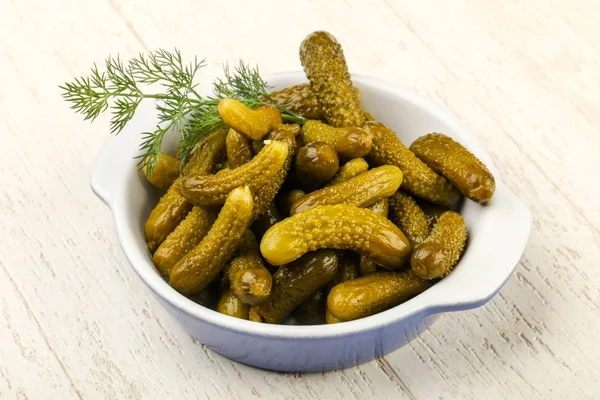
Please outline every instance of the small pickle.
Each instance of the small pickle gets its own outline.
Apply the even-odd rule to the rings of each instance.
[[[335,317],[326,309],[325,312],[325,317],[327,324],[331,324],[343,322],[341,321]]]
[[[165,153],[160,153],[155,167],[151,175],[147,175],[147,169],[144,165],[143,172],[146,177],[151,184],[163,190],[167,190],[180,175],[179,161],[175,158]]]
[[[219,300],[217,307],[217,312],[233,317],[248,320],[250,306],[241,301],[231,290],[224,291]]]
[[[286,88],[282,90],[270,93],[269,96],[277,105],[285,107],[299,115],[307,119],[312,119],[319,120],[324,119],[324,114],[317,98],[311,88],[310,84],[306,83]]]
[[[340,167],[337,173],[333,178],[326,186],[331,186],[338,183],[345,181],[352,178],[365,172],[369,169],[368,163],[362,158],[355,158],[350,160]]]
[[[223,204],[228,195],[234,188],[247,185],[253,193],[261,188],[281,170],[288,155],[288,146],[280,141],[271,141],[251,161],[235,169],[222,170],[213,175],[189,175],[184,178],[181,185],[181,191],[187,200],[198,206],[206,206]]]
[[[367,257],[361,254],[359,264],[359,274],[362,276],[375,272],[377,269],[377,265],[371,260]],[[371,210],[375,213],[385,218],[388,218],[389,206],[389,202],[388,197],[379,201],[368,207]]]
[[[326,296],[323,290],[318,290],[312,294],[294,310],[292,315],[296,321],[304,325],[319,325],[325,323],[326,301]]]
[[[480,203],[484,203],[491,199],[495,190],[495,180],[492,174],[482,162],[462,145],[445,135],[438,133],[431,133],[418,138],[409,148],[415,155],[436,172],[444,176],[451,182],[468,198]]]
[[[180,193],[182,179],[180,176],[173,184],[151,212],[149,217],[145,225],[145,234],[149,250],[153,253],[167,237],[179,224],[185,217],[192,208],[192,206]],[[184,166],[184,175],[189,174],[212,174],[216,168],[217,164],[221,162],[224,155],[225,145],[225,130],[219,129],[198,142],[191,157],[189,162]]]
[[[450,273],[457,263],[463,251],[467,237],[467,229],[463,219],[458,213],[451,211],[447,211],[441,215],[428,238],[421,244],[415,248],[411,258],[412,271],[418,276],[424,279],[433,279],[445,277]]]
[[[269,323],[280,323],[300,304],[313,293],[325,287],[330,280],[335,276],[339,262],[334,252],[326,250],[322,250],[317,252],[306,255],[289,265],[282,266],[273,276],[273,287],[271,295],[266,302],[254,307],[259,314]]]
[[[253,223],[251,227],[252,230],[257,237],[261,238],[267,230],[278,222],[282,220],[281,216],[280,216],[278,211],[271,201],[265,209],[263,213],[259,215]]]
[[[294,203],[301,199],[306,193],[300,189],[296,189],[289,192],[283,194],[281,198],[281,202],[279,204],[281,213],[286,217],[290,216],[290,212]]]
[[[413,248],[424,241],[428,237],[430,230],[426,215],[424,213],[418,205],[414,198],[401,191],[399,191],[390,197],[390,206],[391,214],[390,218],[405,234],[409,240]]]
[[[430,287],[432,283],[416,276],[410,271],[404,272],[378,272],[336,285],[330,292],[327,299],[327,311],[336,319],[340,321],[349,321],[367,317],[395,306],[421,293]]]
[[[320,205],[345,204],[361,207],[366,207],[382,199],[390,196],[397,191],[402,182],[403,176],[401,170],[394,166],[388,165],[375,168],[348,180],[342,182],[313,192],[303,197],[292,206],[291,215],[301,213]]]
[[[248,186],[241,188],[236,188],[230,193],[216,221],[205,237],[193,250],[188,253],[171,269],[169,283],[177,290],[185,295],[192,295],[199,292],[217,278],[227,262],[233,255],[241,241],[250,219],[253,207],[253,198]]]
[[[366,111],[364,111],[364,117],[366,122],[371,121],[376,121],[372,114]]]
[[[460,192],[448,181],[443,177],[438,175],[411,152],[389,128],[382,124],[374,122],[366,122],[365,127],[372,137],[373,146],[367,160],[375,165],[391,164],[400,168],[404,175],[402,189],[414,195],[437,204],[450,205],[457,202],[460,197]]]
[[[333,35],[323,31],[318,31],[306,36],[300,47],[300,58],[306,74],[311,84],[312,89],[323,109],[327,122],[333,126],[338,127],[359,126],[364,123],[364,117],[359,98],[353,86],[341,45],[337,41]]]
[[[249,108],[238,100],[232,99],[224,99],[219,102],[218,109],[219,114],[223,120],[228,126],[254,140],[260,140],[276,127],[282,123],[281,115],[278,109],[272,106],[261,106],[253,110]]]
[[[379,265],[389,269],[400,269],[410,255],[411,249],[408,240],[398,227],[384,217],[379,216],[370,210],[344,204],[319,206],[304,212],[296,214],[278,223],[268,230],[263,237],[260,246],[261,253],[271,265],[283,265],[297,259],[307,252],[325,248],[354,251],[369,257]]]
[[[295,159],[295,164],[294,169],[296,176],[303,187],[310,190],[321,186],[332,178],[338,170],[339,164],[339,159],[336,151],[328,144],[321,142],[312,142],[298,149]]]
[[[247,230],[244,241],[248,242],[238,248],[238,256],[231,260],[228,272],[230,287],[238,298],[246,304],[255,305],[264,301],[270,294],[272,286],[272,278],[270,273],[264,265],[262,260],[258,252],[258,245],[252,233]]]
[[[323,142],[332,146],[338,153],[341,158],[349,159],[352,158],[363,157],[370,152],[372,145],[372,140],[369,134],[363,128],[357,127],[353,127],[335,128],[320,121],[312,120],[307,120],[303,126],[301,131],[303,139],[305,143],[316,142]]]
[[[255,307],[253,305],[249,310],[249,315],[248,317],[249,321],[261,323],[265,322],[264,321],[261,315],[257,312]]]
[[[248,162],[252,159],[252,149],[248,139],[230,127],[226,137],[226,150],[227,154],[228,168],[234,169]]]
[[[172,267],[186,254],[194,248],[207,234],[216,219],[218,213],[215,209],[195,206],[190,211],[182,222],[167,237],[154,253],[153,258],[154,263],[158,270],[164,275],[168,276]]]

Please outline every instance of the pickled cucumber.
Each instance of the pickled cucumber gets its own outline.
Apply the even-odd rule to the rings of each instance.
[[[430,232],[429,224],[426,216],[417,203],[411,196],[401,191],[399,191],[390,198],[390,218],[405,234],[409,240],[413,248],[424,241],[428,236]]]
[[[226,150],[227,154],[228,168],[234,169],[248,162],[252,159],[252,149],[249,140],[245,137],[230,127],[226,137]]]
[[[326,186],[330,186],[347,180],[361,174],[369,169],[368,163],[362,158],[355,158],[350,160],[340,167],[338,171],[331,181]]]
[[[206,206],[223,204],[228,195],[234,188],[247,185],[251,191],[255,192],[273,179],[276,174],[281,170],[288,155],[288,145],[280,141],[271,141],[249,162],[237,168],[222,170],[213,175],[202,175],[198,174],[186,176],[182,182],[181,191],[187,200],[198,206]]]
[[[230,193],[216,221],[205,237],[193,250],[188,253],[171,269],[169,283],[177,290],[186,295],[191,295],[200,291],[217,278],[228,260],[232,257],[240,242],[249,223],[253,208],[253,196],[248,186],[241,188],[236,188]]]
[[[246,244],[238,247],[238,254],[235,258],[231,260],[228,272],[230,287],[238,298],[246,304],[255,305],[265,300],[270,295],[272,284],[272,278],[270,272],[265,267],[261,258],[258,252],[258,246],[254,237],[248,230],[245,235]]]
[[[280,323],[300,304],[313,293],[323,288],[335,276],[339,262],[334,252],[326,250],[322,250],[314,253],[308,254],[288,265],[280,267],[273,277],[273,287],[272,292],[267,301],[253,308],[269,323]]]
[[[303,139],[305,143],[316,142],[323,142],[332,146],[338,153],[341,158],[352,158],[363,157],[370,152],[372,145],[372,140],[368,133],[362,128],[353,126],[349,127],[335,128],[320,121],[312,120],[307,120],[303,126],[301,131]]]
[[[422,243],[415,248],[411,258],[412,271],[418,276],[424,279],[434,279],[444,277],[449,274],[458,262],[464,248],[467,237],[467,229],[463,219],[458,213],[451,211],[447,211],[442,214],[437,222],[428,238]]]
[[[326,301],[326,296],[323,290],[318,290],[312,294],[295,309],[292,315],[294,319],[304,325],[317,325],[325,323]]]
[[[270,227],[274,225],[282,219],[278,211],[272,202],[267,205],[262,213],[256,219],[252,224],[251,229],[255,233],[257,237],[261,238],[264,234]]]
[[[391,195],[397,191],[401,184],[403,178],[401,170],[394,166],[388,165],[372,169],[355,177],[334,185],[326,187],[308,194],[295,203],[291,210],[291,215],[301,213],[320,205],[337,204],[346,204],[361,207],[369,206],[378,201]]]
[[[301,198],[306,195],[305,192],[299,189],[296,189],[289,192],[283,194],[281,198],[280,207],[281,213],[287,218],[290,214],[291,209],[294,203],[298,201]]]
[[[402,189],[412,194],[437,204],[450,205],[458,201],[461,193],[447,180],[437,174],[420,160],[403,144],[393,131],[382,124],[374,122],[366,122],[365,129],[371,134],[373,145],[367,161],[375,165],[391,164],[400,168],[404,175]]]
[[[285,107],[307,119],[314,119],[319,120],[324,119],[324,115],[323,110],[317,98],[311,88],[310,84],[306,83],[307,84],[301,84],[286,88],[282,90],[270,93],[269,95],[276,104]]]
[[[410,271],[404,272],[378,272],[336,285],[330,292],[327,299],[327,311],[335,318],[341,321],[350,321],[369,316],[393,307],[421,293],[430,287],[431,283],[416,276]]]
[[[219,114],[223,120],[228,126],[254,140],[260,140],[276,127],[282,123],[281,115],[278,109],[272,106],[261,106],[255,109],[251,109],[238,100],[232,99],[224,99],[219,102],[218,109]]]
[[[151,184],[163,190],[167,190],[180,175],[179,161],[175,158],[165,153],[161,153],[151,175],[147,175],[147,169],[144,165],[143,172],[146,177]]]
[[[186,254],[194,248],[206,235],[212,226],[218,214],[218,210],[211,208],[199,207],[195,206],[187,215],[183,221],[166,238],[153,255],[154,264],[161,273],[168,276],[172,267]]]
[[[495,180],[492,174],[480,160],[463,146],[449,137],[439,133],[431,133],[418,138],[409,148],[420,159],[432,169],[445,177],[457,187],[467,198],[484,204],[493,196],[495,189]]]
[[[359,262],[359,275],[363,276],[374,272],[377,270],[377,266],[372,260],[365,256],[361,254]],[[379,215],[387,219],[389,210],[389,201],[387,197],[383,199],[378,201],[372,205],[368,207],[371,211]]]
[[[182,178],[180,176],[173,184],[151,212],[149,217],[145,225],[145,234],[149,250],[153,253],[158,247],[186,216],[188,212],[192,209],[192,205],[180,194]],[[219,129],[199,141],[195,148],[190,160],[184,167],[184,175],[189,174],[209,174],[214,172],[216,165],[222,161],[225,153],[225,130]]]
[[[341,321],[335,317],[326,309],[325,312],[325,317],[327,324],[331,324],[343,322]]]
[[[300,47],[300,59],[313,91],[323,109],[325,117],[329,124],[336,127],[359,126],[364,123],[364,116],[360,105],[360,101],[354,89],[341,46],[331,34],[323,31],[318,31],[306,36]]]
[[[232,290],[227,290],[222,293],[217,306],[217,311],[223,314],[242,319],[247,320],[249,316],[249,312],[250,306],[242,301],[234,294]]]
[[[391,269],[401,268],[409,256],[411,249],[407,238],[392,222],[370,210],[344,204],[319,206],[304,212],[296,214],[280,222],[269,229],[264,235],[260,244],[260,249],[264,258],[272,265],[282,265],[290,262],[300,257],[307,252],[325,248],[354,251],[369,257],[379,265]]]
[[[249,314],[248,319],[253,322],[257,322],[261,323],[264,322],[263,319],[259,313],[257,312],[255,307],[253,305],[249,310]]]
[[[328,144],[321,142],[312,142],[298,149],[295,159],[294,171],[298,180],[303,187],[309,190],[314,189],[321,186],[332,178],[338,170],[339,164],[339,159],[336,151]]]

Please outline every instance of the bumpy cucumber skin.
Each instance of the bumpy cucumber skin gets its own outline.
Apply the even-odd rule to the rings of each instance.
[[[188,212],[192,209],[192,205],[181,195],[181,186],[182,178],[178,177],[152,211],[145,225],[145,235],[148,245],[149,251],[154,252],[167,237],[179,224],[184,219]],[[184,175],[189,174],[208,174],[213,173],[217,166],[223,159],[225,152],[225,131],[220,129],[203,138],[195,147],[189,162],[184,167]]]
[[[166,191],[180,175],[179,161],[175,158],[165,153],[161,153],[152,174],[148,176],[146,167],[143,168],[144,174],[151,184],[161,189]]]
[[[232,290],[225,290],[222,294],[218,302],[217,309],[218,312],[233,317],[241,319],[248,320],[250,306],[242,301],[234,294]]]
[[[177,290],[185,295],[192,295],[202,290],[218,277],[227,262],[234,254],[240,243],[249,223],[253,208],[253,198],[249,188],[235,188],[229,195],[217,219],[208,233],[196,247],[188,253],[171,269],[169,283]]]
[[[308,194],[295,203],[290,211],[292,215],[306,211],[320,205],[341,204],[353,205],[359,207],[363,207],[371,205],[384,198],[386,198],[396,192],[402,183],[403,175],[400,169],[394,166],[388,165],[375,168],[364,173],[334,185],[326,187]]]
[[[372,146],[372,140],[369,134],[363,128],[357,127],[353,127],[335,128],[320,121],[312,120],[307,120],[302,128],[302,138],[305,143],[318,142],[323,142],[332,146],[338,153],[340,158],[349,159],[366,156],[370,151]]]
[[[281,266],[273,276],[273,287],[271,295],[266,302],[254,307],[257,312],[269,323],[280,323],[300,304],[313,293],[325,287],[330,280],[335,276],[338,266],[338,259],[333,251],[323,250],[314,253],[308,254],[289,265]]]
[[[400,168],[404,175],[402,189],[414,195],[431,202],[447,206],[456,203],[460,197],[460,192],[447,180],[433,171],[402,143],[395,133],[384,125],[376,122],[368,122],[363,126],[370,134],[373,141],[372,149],[367,158],[372,165],[394,165]]]
[[[360,100],[355,91],[348,70],[342,48],[333,35],[323,31],[318,31],[306,36],[300,47],[300,58],[306,74],[311,84],[311,87],[323,109],[325,117],[329,124],[336,127],[359,126],[364,123],[364,116],[360,104]]]
[[[462,253],[467,239],[467,229],[463,219],[458,213],[451,211],[447,211],[442,214],[437,222],[428,238],[422,243],[415,248],[411,258],[412,271],[418,276],[424,279],[433,279],[445,277],[449,274],[458,262]]]
[[[331,186],[335,184],[340,183],[347,180],[352,178],[365,172],[369,169],[368,163],[362,158],[355,158],[350,160],[343,165],[339,168],[337,173],[333,178],[326,186]]]
[[[336,319],[340,321],[350,321],[369,316],[393,307],[421,293],[433,284],[416,276],[410,271],[405,272],[377,272],[352,280],[341,283],[332,288],[327,299],[327,311]]]
[[[236,187],[249,186],[250,190],[255,193],[269,182],[282,168],[288,155],[288,145],[279,141],[272,141],[263,148],[260,153],[249,162],[237,168],[222,170],[213,175],[204,175],[196,174],[187,176],[182,180],[181,191],[187,200],[198,206],[207,206],[223,204],[229,193]]]
[[[428,236],[430,232],[429,224],[426,216],[417,203],[411,196],[401,191],[399,191],[390,197],[390,218],[405,234],[409,240],[413,248],[424,241]]]
[[[275,225],[266,232],[261,241],[260,249],[263,256],[271,265],[281,265],[286,264],[300,257],[308,252],[324,248],[343,250],[351,250],[369,257],[380,266],[390,269],[401,269],[411,253],[409,241],[399,228],[386,218],[379,216],[370,210],[344,204],[333,205],[319,206],[304,212],[296,214]]]
[[[213,208],[197,207],[193,207],[182,222],[167,237],[154,253],[153,258],[154,263],[157,268],[163,275],[168,276],[172,267],[186,254],[194,248],[206,235],[212,226],[219,211]]]
[[[281,115],[278,109],[272,106],[260,106],[253,110],[248,107],[239,101],[234,99],[224,99],[219,102],[218,109],[219,114],[225,123],[238,132],[243,134],[253,140],[260,140],[276,127],[282,123]]]
[[[468,198],[480,203],[484,203],[491,199],[495,190],[495,180],[492,174],[480,160],[463,146],[449,137],[439,133],[431,133],[418,138],[410,147],[417,157],[435,171],[445,177],[451,182]]]
[[[311,119],[320,120],[325,118],[323,110],[309,83],[305,83],[286,88],[282,90],[270,93],[269,95],[276,104],[285,107],[307,119]]]
[[[272,285],[272,278],[270,272],[265,266],[258,252],[258,245],[254,236],[250,231],[246,231],[242,242],[238,247],[238,255],[231,260],[227,273],[229,280],[229,285],[237,297],[246,304],[255,305],[260,303],[267,299],[271,291]]]
[[[226,149],[228,165],[228,168],[234,169],[250,161],[253,155],[251,146],[249,140],[232,128],[230,128],[226,137]]]
[[[322,142],[312,142],[298,149],[295,159],[294,168],[295,174],[302,186],[307,189],[311,190],[321,186],[332,178],[337,172],[339,165],[339,158],[334,148],[327,144]]]
[[[359,262],[359,268],[358,268],[360,276],[367,275],[376,271],[378,266],[371,260],[367,257],[361,254]],[[389,201],[387,197],[375,203],[368,207],[372,211],[376,214],[388,219],[389,205]]]

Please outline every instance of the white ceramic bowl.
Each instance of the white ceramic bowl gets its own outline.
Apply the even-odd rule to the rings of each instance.
[[[419,136],[433,131],[445,133],[464,145],[484,162],[496,177],[496,191],[492,200],[484,206],[466,200],[460,211],[465,219],[469,233],[468,247],[459,264],[450,275],[422,294],[394,308],[360,320],[332,325],[300,326],[260,324],[229,317],[198,305],[172,289],[154,267],[144,239],[144,223],[158,197],[158,192],[150,186],[139,171],[133,158],[137,153],[142,131],[151,129],[156,122],[156,113],[152,105],[141,108],[137,116],[121,134],[111,139],[99,155],[92,173],[91,184],[93,190],[112,210],[117,234],[124,252],[132,267],[165,307],[185,328],[189,333],[216,352],[243,363],[267,369],[285,371],[321,371],[347,367],[369,361],[393,351],[406,344],[434,322],[441,313],[475,308],[482,305],[495,295],[513,272],[525,248],[530,233],[531,219],[528,209],[503,183],[489,156],[468,129],[448,112],[427,100],[402,88],[369,77],[354,75],[353,80],[361,92],[363,107],[396,132],[405,144],[409,144]],[[265,78],[276,90],[303,82],[307,79],[302,72],[271,74]],[[167,150],[175,150],[176,139],[170,137]]]

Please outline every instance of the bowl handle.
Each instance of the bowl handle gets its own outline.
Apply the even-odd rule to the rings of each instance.
[[[503,183],[499,182],[494,198],[495,206],[499,209],[486,224],[490,230],[486,235],[485,241],[487,245],[484,256],[485,264],[467,272],[465,276],[451,274],[444,280],[447,285],[437,285],[434,304],[428,311],[432,314],[443,311],[456,311],[476,308],[486,303],[495,295],[509,278],[517,266],[526,247],[530,234],[532,222],[532,218],[527,206],[508,189]],[[450,284],[453,279],[462,280],[462,284],[458,285]],[[456,287],[464,287],[469,289],[457,292]],[[463,257],[464,261],[471,255],[467,251]],[[479,254],[476,258],[482,258]]]

